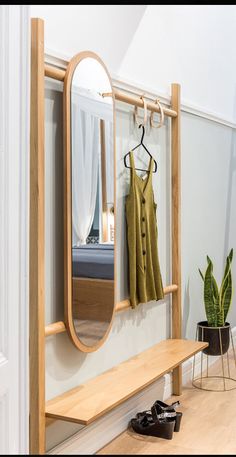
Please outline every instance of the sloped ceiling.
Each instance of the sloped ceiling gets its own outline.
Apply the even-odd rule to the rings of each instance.
[[[31,17],[39,17],[45,20],[45,43],[46,49],[54,51],[63,55],[66,57],[70,57],[83,50],[92,50],[100,55],[104,60],[110,71],[114,73],[118,72],[119,68],[147,7],[146,5],[95,5],[56,5],[31,5]]]

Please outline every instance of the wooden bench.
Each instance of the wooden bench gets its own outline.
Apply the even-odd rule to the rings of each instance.
[[[167,339],[159,343],[96,377],[65,393],[50,400],[46,404],[46,416],[66,421],[87,425],[103,415],[143,389],[164,375],[201,350],[208,346],[208,343],[181,339]]]

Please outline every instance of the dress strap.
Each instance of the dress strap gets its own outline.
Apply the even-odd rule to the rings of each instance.
[[[149,171],[152,176],[153,169],[153,166],[154,162],[153,158],[150,159]]]
[[[131,165],[130,171],[131,179],[132,185],[134,181],[135,170],[135,166],[133,154],[133,152],[131,149],[130,154],[130,167]]]
[[[150,158],[150,161],[148,171],[148,177],[147,180],[148,178],[147,186],[150,183],[152,183],[152,178],[153,166],[154,162],[153,158]]]
[[[132,169],[136,168],[135,167],[134,161],[133,152],[134,151],[130,150],[130,164]]]

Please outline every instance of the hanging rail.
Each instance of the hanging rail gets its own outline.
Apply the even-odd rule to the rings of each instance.
[[[143,107],[143,102],[140,97],[131,95],[121,91],[114,89],[115,99],[138,107]],[[45,76],[58,80],[63,82],[64,80],[66,71],[58,68],[54,66],[45,65]],[[149,99],[151,101],[147,101],[147,109],[154,112],[161,113],[161,111],[158,105]],[[177,117],[177,112],[171,109],[163,107],[163,111],[165,115],[173,118]]]
[[[50,324],[45,327],[45,337],[53,335],[60,333],[62,333],[67,330],[63,321],[59,321],[54,323]],[[122,311],[129,309],[131,309],[130,301],[131,300],[127,299],[117,303],[115,311],[116,313]],[[174,284],[173,284],[164,288],[164,295],[170,294],[177,291],[178,290],[178,286]]]

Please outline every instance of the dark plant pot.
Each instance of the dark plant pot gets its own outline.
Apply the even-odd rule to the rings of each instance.
[[[225,326],[219,327],[209,327],[207,321],[202,321],[197,324],[197,329],[198,341],[208,342],[209,346],[203,350],[203,353],[208,354],[206,355],[216,356],[224,354],[228,351],[230,340],[230,324],[226,322]]]

